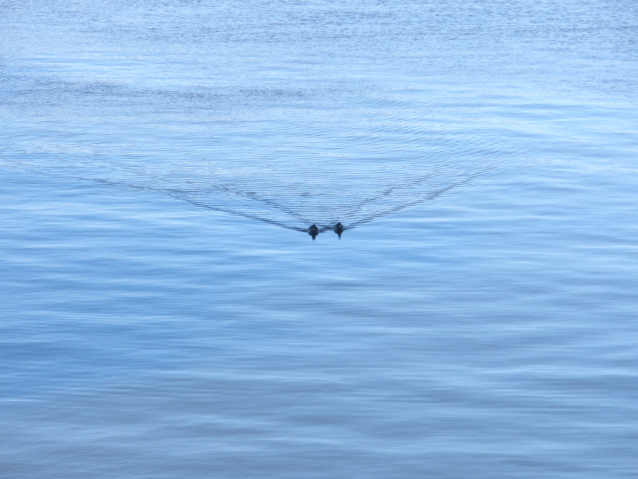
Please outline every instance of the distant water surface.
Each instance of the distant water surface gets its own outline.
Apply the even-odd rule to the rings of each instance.
[[[0,476],[15,478],[263,478],[469,478],[633,478],[638,470],[638,258],[638,79],[638,4],[627,1],[257,1],[34,1],[0,1],[0,447]],[[312,223],[323,231],[313,242],[306,232]],[[340,239],[330,228],[339,221],[347,228]]]

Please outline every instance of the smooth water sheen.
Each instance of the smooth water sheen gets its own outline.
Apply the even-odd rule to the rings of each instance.
[[[0,478],[65,478],[636,478],[638,469],[638,4],[626,0],[270,1],[107,0],[0,1]],[[331,228],[339,221],[346,227],[340,240]],[[307,231],[313,223],[321,232],[313,242]]]

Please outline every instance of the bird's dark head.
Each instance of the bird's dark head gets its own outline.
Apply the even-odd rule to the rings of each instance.
[[[308,234],[312,237],[313,241],[319,233],[319,228],[314,224],[308,228]]]

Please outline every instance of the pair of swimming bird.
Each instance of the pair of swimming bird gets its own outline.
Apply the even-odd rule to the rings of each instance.
[[[315,225],[317,224],[314,224],[308,228],[308,234],[312,237],[313,241],[320,232],[320,229]],[[345,229],[345,227],[339,222],[332,227],[332,228],[335,233],[341,238],[341,235]]]

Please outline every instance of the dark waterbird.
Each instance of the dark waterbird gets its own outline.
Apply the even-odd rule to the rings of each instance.
[[[333,228],[328,227],[324,227],[320,229],[316,224],[311,225],[306,231],[311,236],[314,241],[316,236],[325,231],[331,229],[341,238],[342,233],[346,230],[342,223],[339,222],[332,227]]]
[[[313,241],[319,233],[319,228],[314,224],[308,228],[308,234],[312,237]]]

